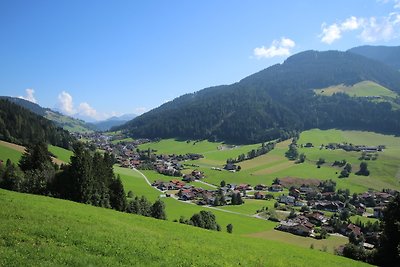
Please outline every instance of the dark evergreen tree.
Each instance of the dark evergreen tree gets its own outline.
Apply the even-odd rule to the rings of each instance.
[[[226,227],[228,233],[232,233],[233,231],[233,225],[232,224],[228,224]]]
[[[191,224],[197,227],[199,227],[212,230],[218,230],[218,227],[220,230],[220,226],[217,224],[215,215],[211,212],[202,210],[204,211],[200,211],[200,213],[194,214],[190,219]]]
[[[396,266],[400,261],[400,198],[400,194],[397,195],[388,205],[383,214],[383,231],[380,238],[379,243],[377,259],[378,263],[384,266]]]
[[[120,211],[125,211],[127,204],[126,196],[122,182],[119,175],[116,178],[112,179],[111,183],[109,187],[110,191],[110,204],[113,209]]]
[[[166,220],[167,218],[165,210],[165,206],[164,202],[159,199],[158,200],[157,199],[153,205],[152,204],[151,211],[151,215],[152,217],[157,219]]]
[[[369,176],[370,173],[368,169],[368,164],[365,162],[361,162],[360,165],[360,169],[356,174],[356,175]]]
[[[32,145],[29,145],[26,149],[19,162],[19,166],[23,171],[34,170],[44,171],[50,168],[54,168],[50,154],[47,148],[47,144],[43,142],[39,142]]]

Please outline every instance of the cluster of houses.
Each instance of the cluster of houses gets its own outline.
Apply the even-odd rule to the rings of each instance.
[[[319,211],[314,211],[310,212],[305,212],[296,216],[296,217],[282,221],[280,223],[275,229],[283,231],[302,236],[311,237],[317,237],[315,229],[319,228],[319,233],[322,229],[327,233],[334,233],[335,231],[333,227],[331,226],[329,218],[325,216],[323,212]],[[338,230],[338,233],[343,234],[341,235],[349,236],[353,233],[355,237],[359,238],[362,234],[362,229],[358,226],[352,223],[343,223]]]
[[[240,196],[246,196],[245,192],[253,189],[247,184],[233,185],[229,184],[225,187],[221,187],[215,190],[208,190],[200,188],[195,187],[177,179],[173,179],[168,182],[159,180],[152,183],[152,186],[155,187],[161,191],[179,191],[175,194],[179,200],[186,201],[190,201],[199,205],[208,205],[215,206],[217,202],[220,203],[217,205],[228,205],[232,203],[233,194],[240,194]],[[202,175],[202,173],[198,171],[193,171],[192,174],[188,175],[189,177],[193,177],[193,175]],[[215,200],[218,198],[219,199],[223,198],[224,203]]]
[[[187,153],[189,154],[181,155],[174,155],[176,154],[168,155],[158,155],[156,156],[156,160],[153,164],[154,170],[161,174],[169,176],[181,177],[182,175],[181,171],[184,167],[181,163],[182,161],[193,160],[197,160],[204,157],[200,154],[191,153]],[[195,179],[200,179],[204,177],[204,175],[196,174],[194,176],[192,172],[192,174]],[[135,166],[138,167],[140,166]]]
[[[325,144],[325,149],[329,149],[333,150],[338,149],[342,149],[346,151],[350,151],[363,152],[372,153],[379,152],[383,151],[386,147],[385,145],[372,146],[362,145],[356,145],[345,143],[330,143],[326,145]]]

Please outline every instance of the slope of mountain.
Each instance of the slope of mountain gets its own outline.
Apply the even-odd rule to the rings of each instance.
[[[69,132],[57,126],[49,120],[26,109],[21,106],[4,99],[0,99],[0,139],[9,142],[20,144],[30,144],[34,142],[43,141],[61,147],[68,148],[70,145],[73,139],[69,134]]]
[[[97,130],[102,131],[107,131],[114,127],[122,125],[136,117],[136,115],[132,114],[125,114],[121,116],[115,116],[110,118],[106,120],[93,123]]]
[[[328,253],[278,242],[248,237],[240,235],[206,230],[187,225],[140,216],[48,197],[18,193],[0,189],[0,241],[0,261],[2,266],[240,266],[343,266],[371,266],[367,264]]]
[[[398,70],[400,70],[400,46],[391,47],[387,46],[358,46],[360,47],[356,47],[349,50],[347,51],[354,53],[373,59],[380,61],[397,69]]]
[[[12,102],[29,110],[54,122],[59,126],[71,132],[89,132],[95,130],[95,127],[81,120],[66,116],[58,112],[52,110],[48,108],[44,108],[37,104],[31,102],[24,99],[14,97],[10,97],[2,96],[0,98],[7,99]]]
[[[208,88],[191,94],[184,95],[136,118],[124,125],[116,128],[129,132],[133,137],[179,137],[193,139],[202,139],[221,140],[239,143],[254,143],[279,138],[287,138],[294,135],[296,131],[313,128],[330,128],[335,127],[400,134],[400,112],[391,110],[391,105],[387,103],[375,103],[363,98],[355,98],[341,93],[328,97],[315,94],[313,90],[341,84],[348,86],[367,80],[371,81],[395,92],[400,92],[400,73],[391,67],[377,61],[350,52],[328,51],[324,52],[306,51],[288,58],[284,63],[275,65],[247,77],[235,84]]]

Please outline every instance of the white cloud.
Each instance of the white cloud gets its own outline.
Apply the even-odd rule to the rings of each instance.
[[[341,31],[338,25],[337,24],[333,24],[329,26],[326,26],[325,22],[322,26],[322,34],[320,35],[321,39],[321,41],[325,43],[330,44],[337,40],[341,38]]]
[[[282,37],[280,41],[276,40],[272,42],[271,46],[267,47],[264,46],[260,47],[256,47],[253,51],[254,57],[255,55],[258,59],[263,58],[269,58],[279,56],[289,56],[291,53],[291,49],[295,46],[295,42],[292,40],[288,38]]]
[[[98,115],[96,110],[87,103],[85,102],[82,103],[81,102],[78,108],[78,114],[81,115],[96,119],[98,118]]]
[[[89,118],[95,120],[100,120],[105,118],[109,116],[106,114],[100,114],[92,107],[86,102],[83,102],[79,104],[77,108],[75,108],[73,101],[73,97],[67,92],[66,91],[62,91],[58,96],[58,107],[60,111],[67,115],[77,117],[82,117]]]
[[[24,99],[31,102],[36,103],[37,103],[37,101],[34,96],[35,91],[34,90],[34,89],[29,88],[25,90],[26,92],[26,96],[19,96],[18,98]]]
[[[362,18],[358,18],[354,16],[350,16],[352,17],[346,19],[341,25],[341,30],[344,31],[357,30],[355,29],[361,28],[359,27],[363,24],[363,20]]]
[[[400,14],[396,13],[392,13],[387,16],[379,19],[372,17],[365,21],[362,32],[358,37],[365,42],[388,41],[399,37],[400,31],[399,27],[400,25]]]
[[[400,9],[400,0],[395,0],[394,7],[396,9]]]
[[[75,109],[74,108],[72,96],[68,93],[64,91],[62,91],[58,96],[58,105],[61,111],[67,114],[68,115],[72,115],[76,113]]]
[[[352,16],[340,23],[336,23],[329,25],[325,23],[322,24],[322,32],[319,36],[324,43],[331,44],[335,41],[341,38],[344,32],[360,30],[361,32],[357,37],[361,39],[363,42],[367,42],[388,41],[399,37],[400,31],[400,14],[396,12],[392,12],[386,16],[378,18],[374,17],[364,18],[359,18]],[[400,0],[398,2],[400,8]]]

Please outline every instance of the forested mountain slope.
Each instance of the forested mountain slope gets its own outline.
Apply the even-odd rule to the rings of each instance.
[[[202,139],[221,140],[239,143],[254,143],[279,138],[288,138],[298,131],[313,128],[341,128],[367,130],[395,134],[400,134],[400,112],[392,109],[390,103],[377,103],[361,97],[351,97],[344,94],[337,94],[328,97],[315,94],[313,90],[339,84],[350,85],[367,80],[374,82],[396,92],[400,92],[400,73],[388,65],[350,52],[328,51],[324,52],[306,51],[288,58],[284,63],[275,65],[249,76],[234,84],[207,88],[191,94],[184,95],[144,114],[118,128],[127,131],[134,137],[180,137],[192,139]]]
[[[373,59],[380,61],[397,69],[400,70],[400,46],[391,47],[389,46],[358,46],[360,47],[356,47],[349,50],[347,51],[354,53]]]
[[[57,126],[49,120],[5,99],[0,99],[0,139],[3,140],[14,143],[26,145],[41,141],[57,146],[68,148],[70,145],[73,139],[67,131]]]

